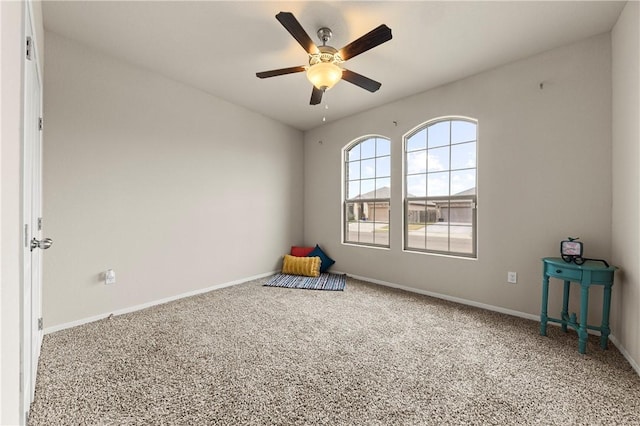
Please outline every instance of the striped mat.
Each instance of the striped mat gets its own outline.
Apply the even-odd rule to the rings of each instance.
[[[346,284],[346,275],[323,273],[318,277],[310,277],[284,274],[278,273],[269,279],[263,286],[279,287],[320,290],[343,291]]]

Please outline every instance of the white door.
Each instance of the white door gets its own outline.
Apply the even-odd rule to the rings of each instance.
[[[51,245],[51,240],[42,238],[42,145],[41,130],[42,126],[41,101],[41,82],[32,29],[29,3],[25,1],[25,50],[24,109],[23,180],[23,226],[24,236],[23,259],[22,326],[22,368],[21,394],[24,417],[22,421],[26,423],[26,416],[34,395],[37,366],[43,335],[41,319],[42,251]]]

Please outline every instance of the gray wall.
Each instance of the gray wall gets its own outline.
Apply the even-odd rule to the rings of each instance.
[[[299,131],[179,83],[115,60],[48,31],[46,35],[47,68],[44,97],[45,130],[44,175],[45,233],[56,241],[44,260],[43,309],[45,327],[50,328],[273,271],[291,244],[302,243],[302,215],[303,134]],[[100,274],[108,268],[115,269],[117,284],[106,286]]]
[[[613,294],[612,327],[616,336],[631,358],[635,360],[635,368],[639,371],[640,357],[640,165],[640,4],[636,2],[628,2],[612,32],[613,108],[612,112],[613,132],[613,224],[612,241],[614,262],[622,267]]]
[[[629,2],[613,32],[540,54],[307,132],[301,147],[302,133],[175,82],[116,61],[56,35],[47,33],[47,72],[45,76],[45,231],[56,239],[56,248],[45,255],[44,314],[47,328],[275,270],[279,256],[291,244],[320,244],[337,260],[336,269],[382,282],[435,293],[534,317],[539,314],[541,257],[557,255],[559,241],[569,235],[582,237],[587,256],[611,259],[624,270],[616,276],[612,321],[613,334],[637,365],[640,358],[640,270],[638,107],[638,3]],[[453,114],[479,119],[478,260],[467,260],[402,251],[402,135],[428,119]],[[391,137],[393,145],[391,250],[341,245],[341,148],[366,133]],[[115,268],[119,283],[110,287],[100,283],[99,274],[106,268]],[[601,298],[597,291],[591,299],[591,319],[599,322]],[[550,310],[559,311],[560,289],[552,286]],[[518,271],[518,284],[507,284],[506,271]],[[575,290],[571,310],[578,310]]]
[[[523,60],[320,127],[305,134],[305,239],[307,244],[320,243],[337,262],[334,268],[359,276],[526,314],[531,317],[540,315],[541,257],[559,255],[559,242],[569,236],[580,236],[588,257],[611,259],[611,51],[608,33]],[[402,135],[427,120],[448,115],[461,115],[478,119],[478,259],[471,260],[402,251]],[[378,134],[392,138],[391,248],[387,250],[341,244],[341,149],[356,138],[368,134]],[[550,296],[550,312],[560,311],[561,298],[560,285],[555,285]],[[599,318],[601,295],[595,290],[590,311],[592,318]],[[518,284],[507,284],[507,271],[518,272]],[[574,296],[571,309],[577,312],[578,300]]]

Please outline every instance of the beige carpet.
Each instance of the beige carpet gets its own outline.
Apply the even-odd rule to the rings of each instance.
[[[320,291],[261,287],[266,278],[44,336],[35,399],[30,414],[30,425],[126,425],[130,424],[213,425],[411,425],[449,424],[640,425],[640,378],[613,345],[607,352],[599,349],[597,336],[592,336],[585,356],[578,354],[576,333],[563,334],[558,327],[549,327],[549,338],[538,335],[538,323],[348,279],[345,292]]]

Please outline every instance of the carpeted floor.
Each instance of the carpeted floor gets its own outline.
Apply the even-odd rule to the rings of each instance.
[[[592,336],[585,356],[578,354],[576,333],[563,334],[558,327],[549,327],[549,338],[538,335],[538,323],[348,279],[345,292],[317,291],[263,287],[266,278],[44,336],[35,399],[30,414],[29,425],[126,425],[130,424],[213,425],[416,425],[447,424],[640,425],[640,378],[613,345],[606,351],[599,350],[597,336]]]

